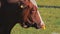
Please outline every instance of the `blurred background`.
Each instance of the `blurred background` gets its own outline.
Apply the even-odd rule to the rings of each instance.
[[[40,11],[41,16],[43,20],[46,25],[46,29],[45,30],[41,29],[36,29],[32,27],[25,29],[27,28],[22,28],[19,23],[16,24],[11,31],[11,34],[60,34],[60,7],[59,9],[60,5],[60,0],[36,0],[38,6],[39,6],[38,10]]]

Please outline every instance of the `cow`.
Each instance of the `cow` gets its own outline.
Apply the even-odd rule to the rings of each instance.
[[[0,2],[1,5],[0,10],[0,17],[1,15],[0,20],[0,33],[3,34],[10,34],[11,30],[14,26],[16,23],[20,23],[21,25],[21,26],[26,28],[32,26],[39,29],[45,24],[41,25],[41,19],[40,21],[41,18],[38,13],[37,7],[29,0],[0,0],[1,4]]]

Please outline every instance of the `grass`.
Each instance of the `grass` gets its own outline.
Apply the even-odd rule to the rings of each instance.
[[[54,6],[60,6],[60,0],[36,0],[38,5],[43,5]]]
[[[19,23],[17,23],[11,31],[11,34],[60,34],[60,9],[56,8],[38,8],[39,12],[40,11],[42,18],[46,25],[46,29],[45,30],[41,29],[36,29],[32,27],[26,29],[21,27]],[[50,5],[55,6],[53,5],[60,6],[60,0],[37,0],[37,4],[42,5]]]

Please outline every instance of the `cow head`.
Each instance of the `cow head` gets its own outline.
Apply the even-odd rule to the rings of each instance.
[[[37,7],[34,4],[32,4],[30,0],[20,0],[20,2],[22,2],[22,4],[20,4],[26,6],[26,8],[23,10],[23,12],[22,12],[22,17],[25,24],[24,24],[24,27],[26,24],[29,27],[29,26],[33,26],[39,29],[45,27],[45,24],[42,22],[41,16],[39,15],[39,12],[37,11]],[[28,8],[27,8],[28,7]]]

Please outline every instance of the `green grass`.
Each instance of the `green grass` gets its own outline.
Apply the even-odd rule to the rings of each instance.
[[[25,29],[27,28],[22,28],[19,24],[19,23],[15,25],[11,32],[11,34],[60,34],[60,9],[56,8],[39,8],[38,10],[40,11],[42,18],[46,25],[46,29],[45,30],[41,29],[36,29],[32,27]],[[52,5],[60,6],[60,0],[37,0],[37,4],[42,5],[51,5],[54,6]]]
[[[54,6],[60,6],[60,0],[36,0],[38,5],[43,5]]]

